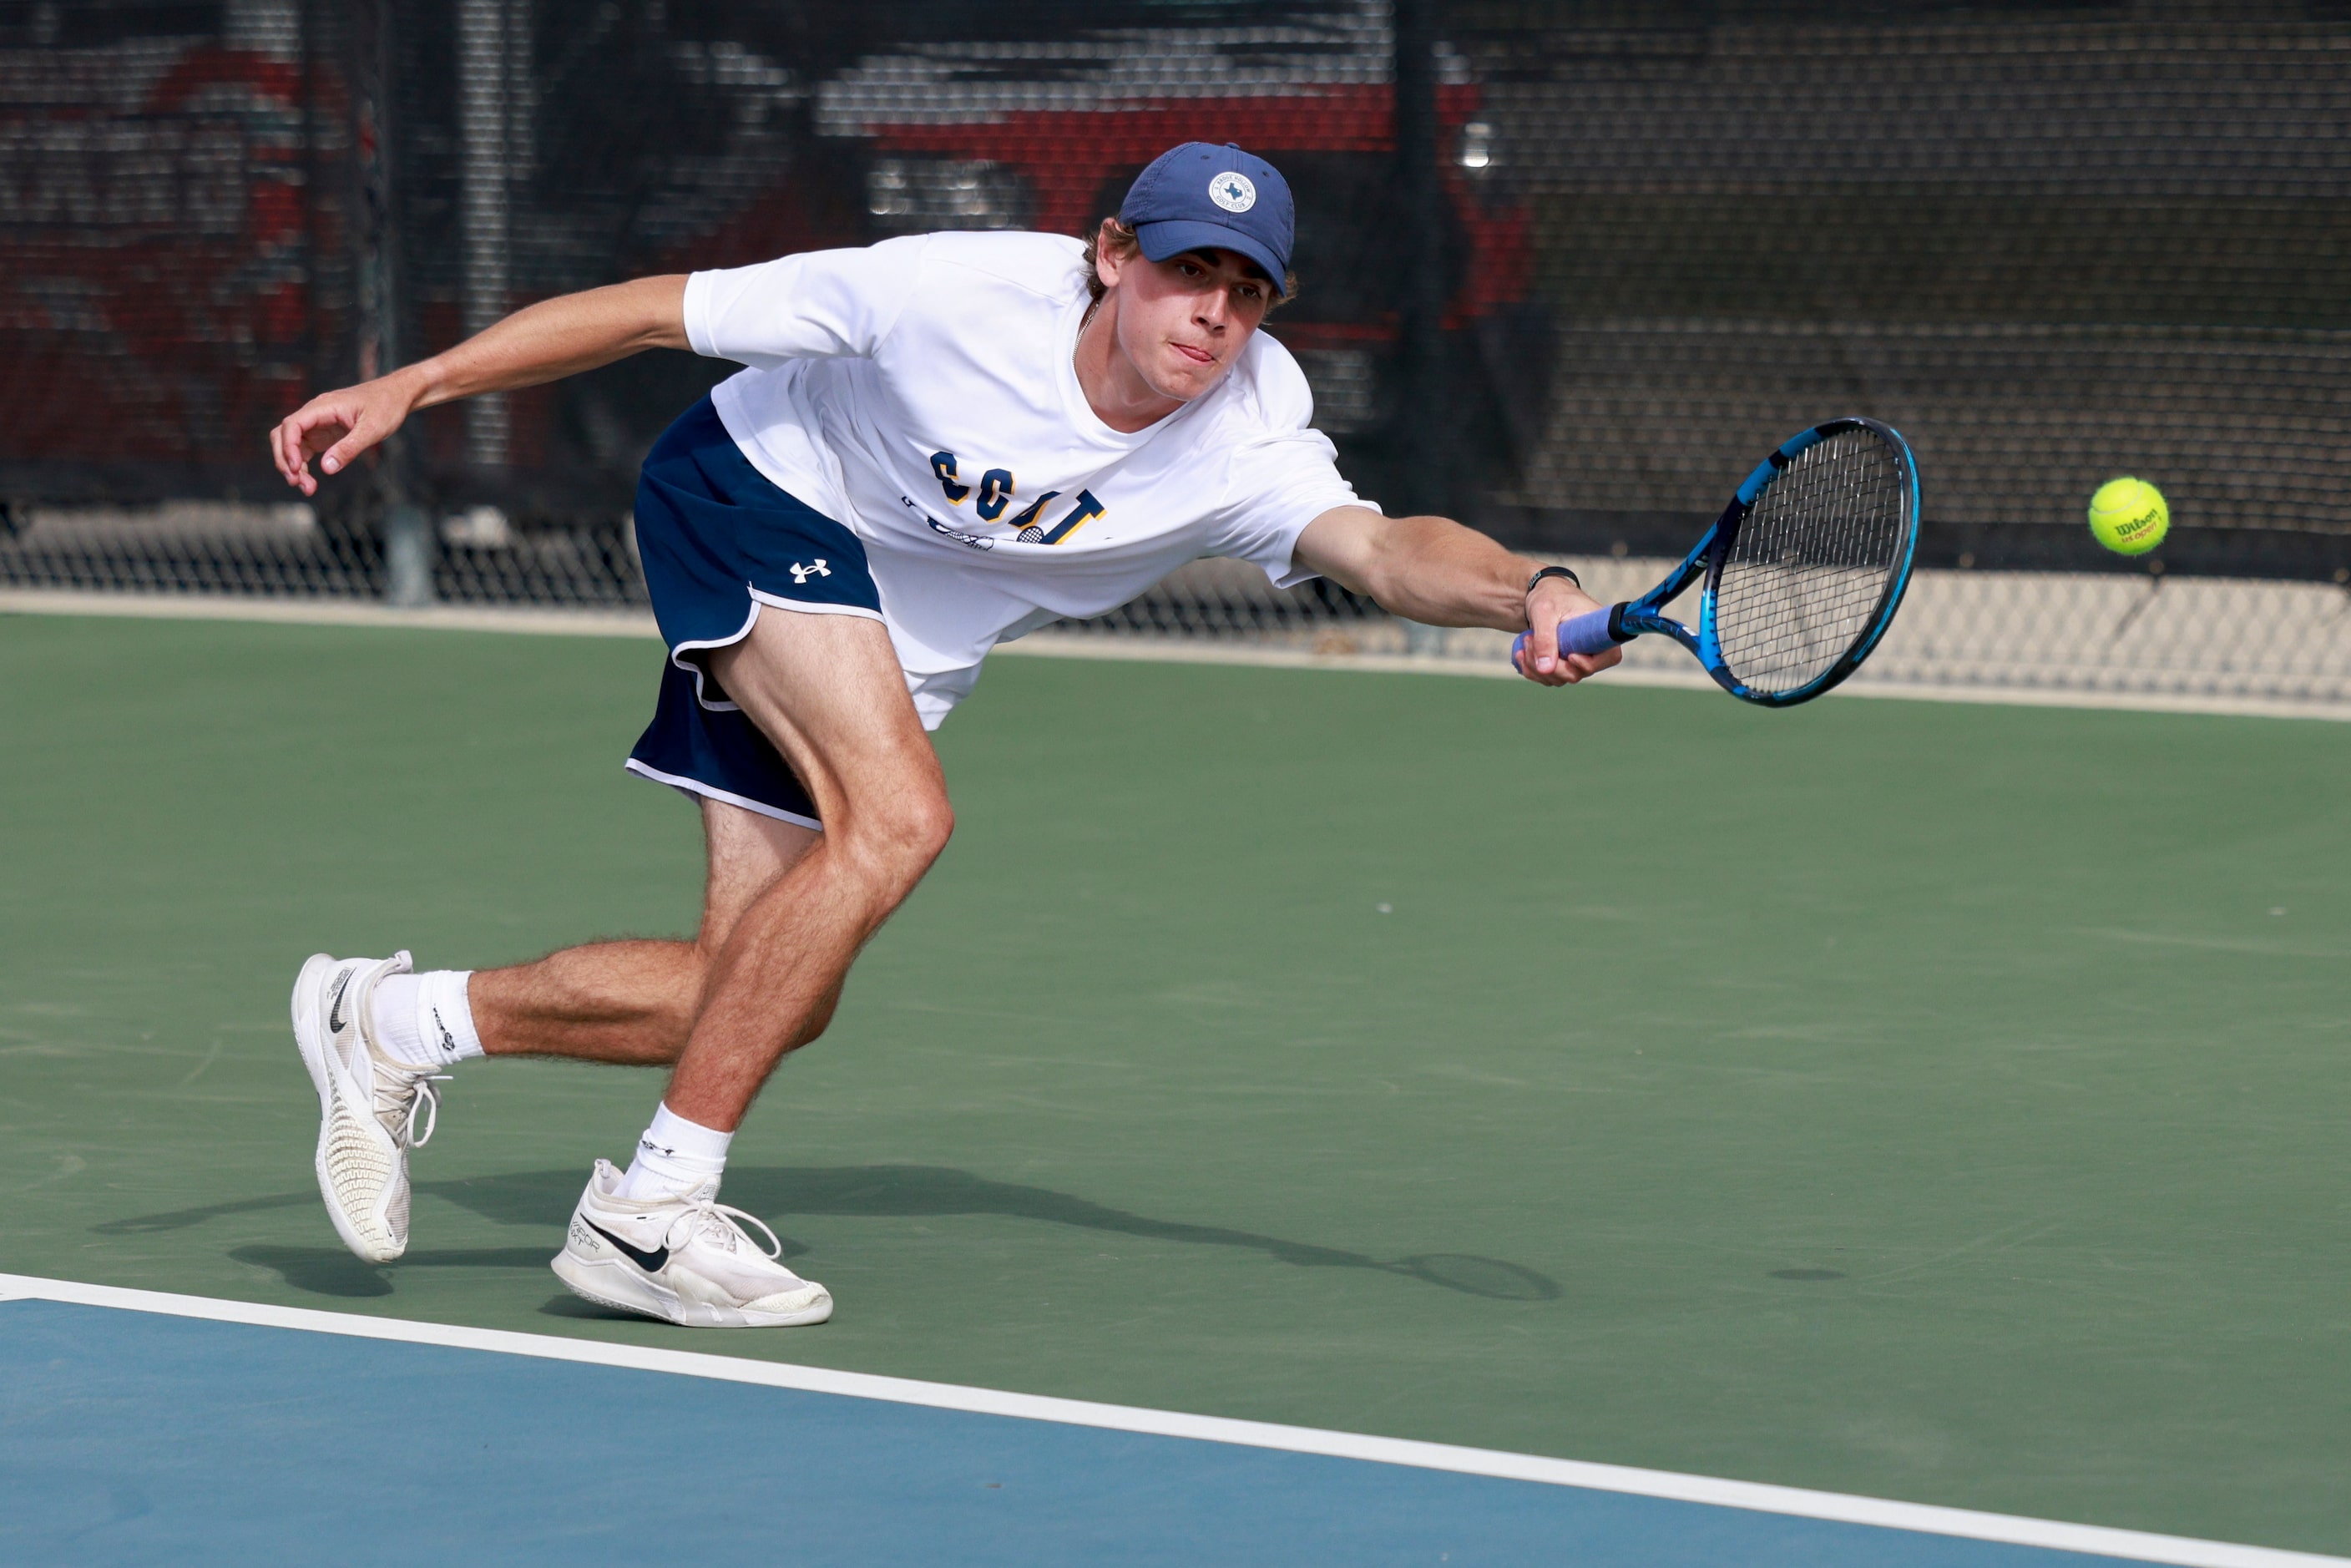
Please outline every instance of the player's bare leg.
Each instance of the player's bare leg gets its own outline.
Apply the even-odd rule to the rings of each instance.
[[[622,973],[642,965],[667,985],[632,1025],[638,1047],[658,1042],[664,1017],[698,962],[703,988],[666,1096],[626,1176],[600,1160],[552,1266],[566,1285],[587,1299],[698,1327],[778,1325],[823,1322],[832,1311],[830,1293],[765,1257],[742,1226],[756,1218],[716,1203],[726,1143],[777,1062],[825,1028],[857,951],[915,885],[944,845],[953,824],[936,758],[915,716],[886,632],[865,618],[763,611],[749,636],[712,661],[725,691],[778,747],[810,796],[826,828],[737,914],[705,955],[687,963],[631,947],[610,956]],[[560,973],[584,993],[600,982],[588,961]]]
[[[770,612],[718,668],[719,680],[799,770],[829,827],[823,834],[719,801],[702,801],[709,869],[701,928],[690,944],[633,939],[572,946],[533,963],[475,973],[467,994],[488,1055],[556,1055],[639,1066],[678,1062],[724,972],[753,989],[734,1005],[768,1043],[747,1051],[719,1044],[702,1071],[733,1087],[739,1103],[693,1099],[707,1115],[687,1111],[684,1071],[670,1088],[669,1109],[720,1131],[732,1131],[778,1060],[824,1031],[855,951],[928,868],[935,843],[918,858],[897,851],[920,851],[929,821],[946,842],[946,788],[883,631],[867,620]],[[886,664],[868,698],[885,722],[797,710],[796,692],[841,680],[841,653],[794,650],[775,661],[793,672],[769,683],[759,673],[767,646],[835,639],[872,641]],[[822,875],[790,883],[809,855],[829,844],[841,844]],[[770,983],[795,977],[808,984],[777,1012]],[[873,779],[872,784],[824,795],[818,775]],[[745,919],[757,919],[763,933],[728,956]],[[851,941],[824,926],[849,912]],[[794,907],[813,894],[819,907]],[[801,733],[797,748],[782,737]]]
[[[696,936],[691,941],[627,940],[594,943],[560,951],[535,962],[474,974],[468,990],[475,1021],[488,1055],[546,1055],[633,1065],[670,1065],[678,1060],[699,1009],[712,964],[747,907],[789,870],[820,839],[816,831],[705,798],[703,804],[707,864],[703,915]]]
[[[817,1036],[857,951],[918,883],[948,840],[953,819],[937,758],[913,707],[888,634],[872,620],[767,611],[748,637],[716,655],[713,667],[728,694],[778,746],[812,796],[826,829],[813,846],[747,906],[715,957],[704,999],[665,1098],[672,1110],[705,1125],[732,1131],[782,1055]]]

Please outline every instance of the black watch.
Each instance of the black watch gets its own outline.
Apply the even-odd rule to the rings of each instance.
[[[1552,577],[1563,578],[1579,591],[1583,591],[1583,584],[1577,575],[1569,568],[1559,565],[1549,565],[1540,569],[1529,579],[1522,595],[1522,600],[1531,595],[1536,585],[1545,579]]]

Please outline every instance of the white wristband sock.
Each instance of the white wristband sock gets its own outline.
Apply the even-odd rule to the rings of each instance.
[[[722,1173],[732,1134],[711,1129],[677,1115],[664,1102],[642,1139],[617,1191],[623,1199],[637,1200],[671,1197],[688,1192]]]
[[[423,974],[392,976],[378,983],[374,992],[371,1020],[372,1039],[386,1056],[411,1067],[443,1068],[485,1053],[467,1001],[466,986],[472,971],[434,971]]]

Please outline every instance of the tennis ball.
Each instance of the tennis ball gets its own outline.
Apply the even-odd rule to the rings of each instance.
[[[2094,495],[2088,511],[2089,527],[2100,544],[2118,553],[2134,557],[2153,550],[2165,539],[2170,517],[2165,497],[2153,485],[2134,477],[2118,477],[2101,486]]]

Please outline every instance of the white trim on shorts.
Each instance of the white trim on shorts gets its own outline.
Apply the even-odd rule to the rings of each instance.
[[[650,780],[667,785],[685,794],[717,800],[768,818],[784,821],[819,831],[823,831],[822,823],[816,819],[768,805],[692,779],[670,774],[654,768],[634,758],[628,758],[623,764],[625,769]]]
[[[884,622],[884,617],[878,612],[859,606],[789,601],[747,585],[747,590],[756,603],[799,612],[846,615]],[[745,635],[749,629],[747,623],[745,630]]]
[[[798,612],[848,615],[886,623],[880,612],[855,606],[797,602],[768,594],[747,583],[746,590],[752,601],[750,612],[739,630],[726,638],[683,643],[669,652],[672,664],[694,675],[696,704],[707,711],[740,711],[740,706],[730,701],[714,700],[704,695],[705,672],[699,664],[680,656],[691,652],[728,647],[747,637],[755,627],[761,606],[770,606]]]
[[[690,652],[730,646],[747,637],[756,623],[761,605],[755,600],[745,621],[735,633],[722,639],[685,642],[670,650],[669,656],[671,664],[693,675],[696,702],[702,708],[711,711],[740,711],[739,706],[730,701],[712,700],[704,695],[706,672],[700,664],[681,657]]]

